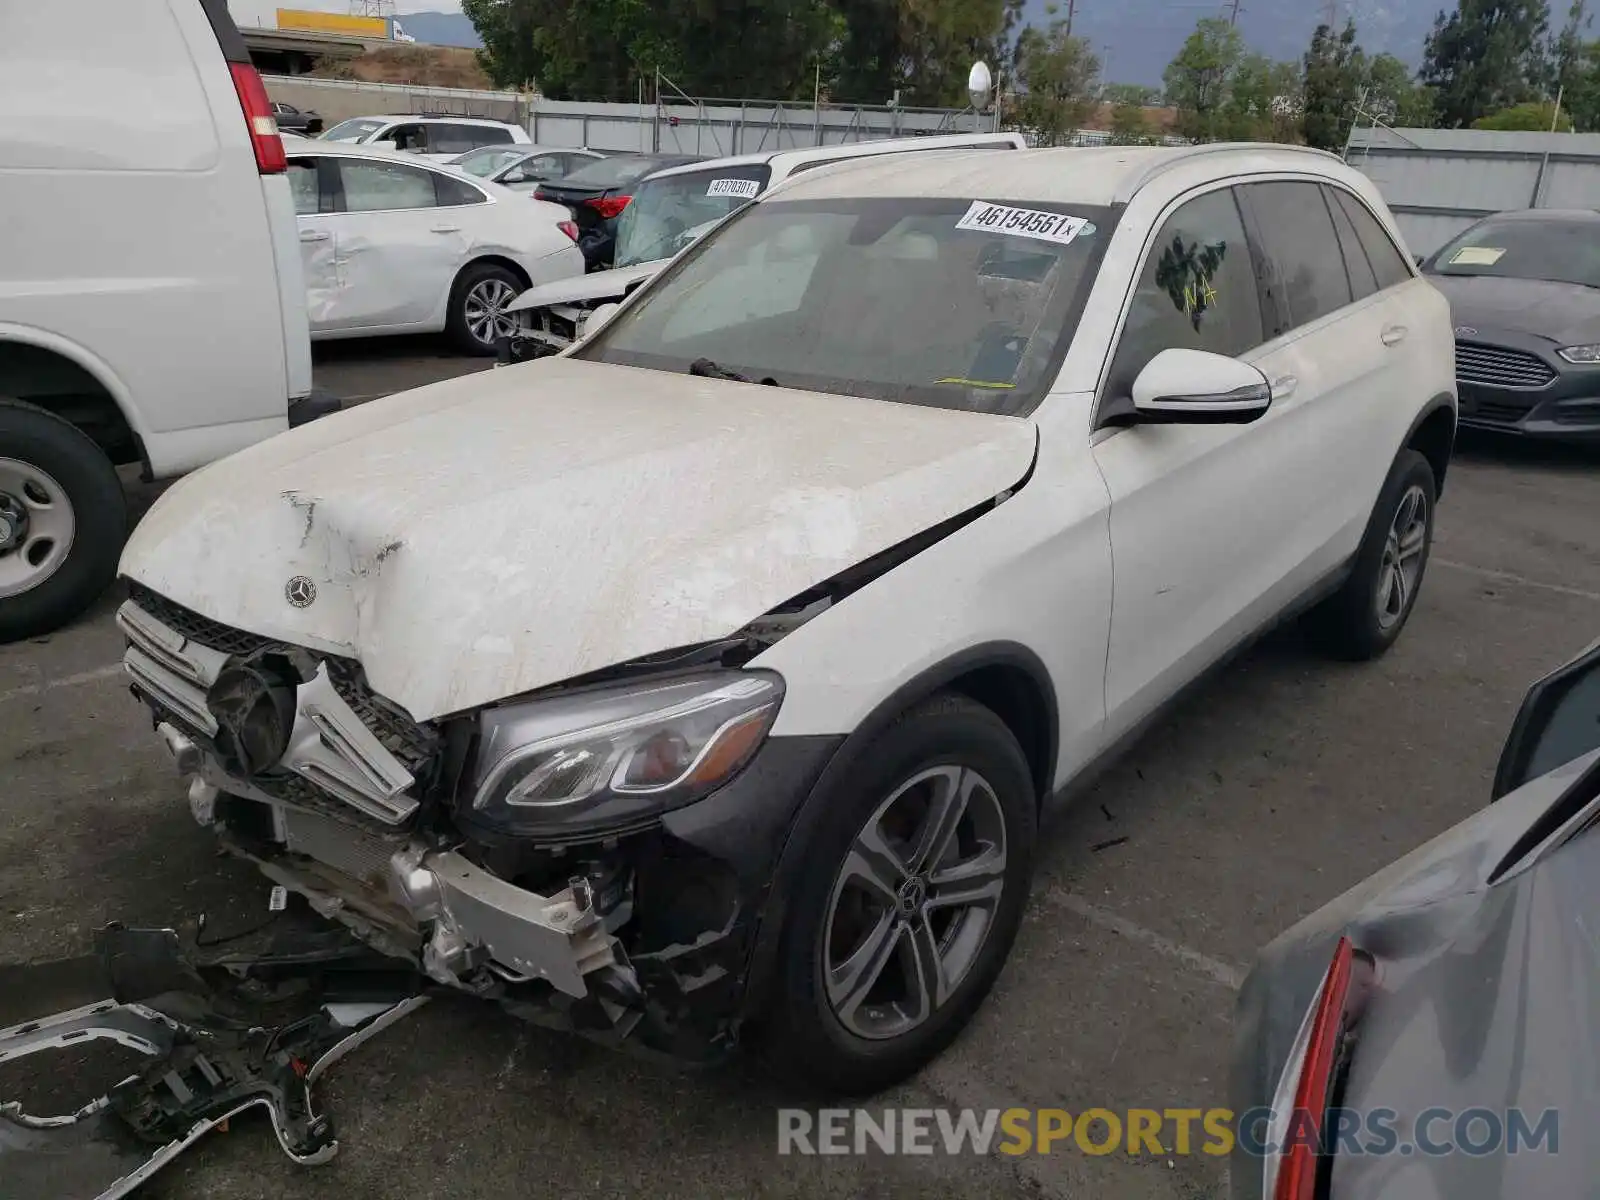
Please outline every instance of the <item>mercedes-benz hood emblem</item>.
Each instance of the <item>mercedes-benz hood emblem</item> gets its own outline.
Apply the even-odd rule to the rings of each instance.
[[[312,580],[304,576],[295,576],[288,581],[285,587],[285,596],[289,604],[297,608],[307,608],[315,601],[317,593],[316,588]]]

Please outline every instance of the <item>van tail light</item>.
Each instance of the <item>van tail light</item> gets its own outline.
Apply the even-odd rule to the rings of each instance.
[[[576,223],[572,221],[561,221],[556,224],[558,228],[575,243],[579,241],[580,235],[580,230]]]
[[[587,199],[584,204],[594,210],[603,218],[608,220],[618,217],[631,202],[631,196],[605,196]]]
[[[232,62],[229,68],[248,127],[259,173],[264,175],[284,173],[287,169],[287,160],[269,99],[258,71],[249,63]]]
[[[1376,981],[1376,964],[1367,953],[1356,950],[1348,937],[1340,938],[1316,999],[1303,1022],[1273,1101],[1273,1139],[1288,1148],[1266,1160],[1263,1195],[1269,1200],[1314,1200],[1318,1195],[1318,1175],[1325,1141],[1327,1111],[1332,1103],[1343,1056],[1354,1028],[1359,1022]]]

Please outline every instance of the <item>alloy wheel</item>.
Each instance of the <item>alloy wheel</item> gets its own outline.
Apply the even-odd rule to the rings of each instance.
[[[1423,567],[1423,552],[1427,543],[1429,513],[1427,497],[1421,486],[1413,484],[1402,496],[1387,535],[1380,565],[1376,602],[1379,625],[1385,631],[1393,628],[1406,614],[1417,590]]]
[[[880,804],[854,839],[833,886],[825,919],[822,952],[823,991],[834,1016],[847,1031],[867,1040],[900,1037],[928,1021],[947,1001],[971,969],[990,934],[1006,883],[1007,850],[1005,818],[994,788],[979,772],[950,764],[926,770],[903,782]]]
[[[499,337],[512,337],[517,331],[517,318],[505,310],[517,294],[512,285],[500,278],[488,278],[480,281],[469,290],[465,298],[463,311],[465,323],[472,337],[485,346],[493,346]]]
[[[14,459],[0,457],[0,599],[19,595],[38,586],[55,573],[69,555],[76,530],[76,519],[72,505],[63,488],[53,477],[36,466]]]

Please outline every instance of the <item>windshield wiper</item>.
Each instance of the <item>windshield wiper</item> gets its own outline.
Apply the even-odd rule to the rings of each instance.
[[[693,361],[688,368],[688,373],[694,376],[746,383],[752,382],[747,376],[723,368],[713,360],[706,358],[700,358]]]

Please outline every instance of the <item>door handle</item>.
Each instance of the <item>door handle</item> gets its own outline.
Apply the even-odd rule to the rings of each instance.
[[[1399,325],[1391,325],[1382,330],[1381,339],[1385,346],[1394,346],[1405,340],[1408,334],[1407,327]]]
[[[1281,400],[1291,398],[1298,386],[1298,378],[1293,375],[1284,375],[1272,381],[1270,385],[1271,396],[1273,400]]]
[[[437,234],[447,234],[459,232],[461,227],[458,225],[436,225],[431,228],[431,231]]]
[[[315,230],[302,230],[299,234],[299,240],[303,243],[310,243],[321,242],[329,240],[330,235],[327,231]]]

